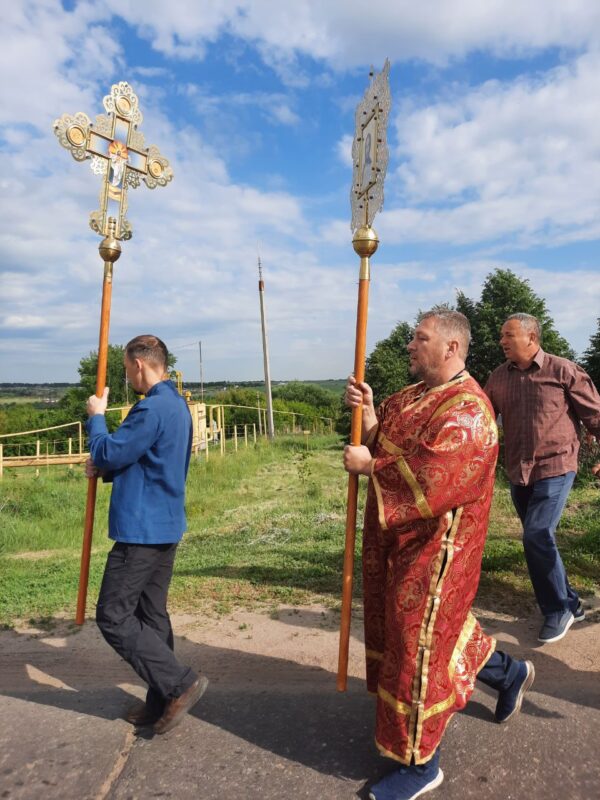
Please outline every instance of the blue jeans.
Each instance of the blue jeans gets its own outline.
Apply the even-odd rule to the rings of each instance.
[[[575,477],[575,472],[569,472],[565,474],[537,481],[528,486],[523,486],[511,484],[511,494],[514,505],[523,526],[523,544],[529,573],[537,601],[544,616],[557,612],[561,613],[567,610],[575,611],[580,600],[577,594],[570,586],[563,563],[556,544],[555,532]]]

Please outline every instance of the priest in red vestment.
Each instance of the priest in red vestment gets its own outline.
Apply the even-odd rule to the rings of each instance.
[[[499,691],[496,720],[503,723],[520,709],[523,695],[534,680],[533,665],[495,650],[495,640],[484,633],[470,610],[478,587],[493,490],[498,447],[497,430],[492,409],[484,392],[464,368],[471,335],[468,320],[461,313],[441,308],[422,315],[408,348],[411,373],[421,380],[386,399],[375,412],[372,392],[368,385],[349,379],[345,401],[354,408],[362,403],[363,445],[345,447],[344,466],[350,473],[367,475],[370,479],[365,514],[363,544],[363,577],[368,690],[377,695],[376,743],[381,753],[402,764],[371,789],[371,800],[409,800],[435,788],[442,782],[438,747],[451,716],[465,706],[473,690],[476,677]]]

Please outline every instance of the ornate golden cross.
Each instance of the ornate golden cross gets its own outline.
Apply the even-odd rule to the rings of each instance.
[[[97,116],[94,125],[84,113],[79,112],[73,116],[65,114],[54,122],[54,131],[61,145],[70,151],[77,162],[90,159],[93,172],[104,176],[100,197],[100,208],[90,215],[90,227],[103,237],[99,247],[99,253],[104,262],[104,267],[96,383],[96,395],[101,398],[106,384],[109,327],[112,291],[113,266],[121,254],[121,241],[132,237],[131,225],[125,217],[127,209],[127,189],[138,187],[141,179],[150,189],[165,185],[174,177],[169,163],[155,146],[144,148],[144,137],[136,128],[143,121],[137,98],[128,83],[121,82],[112,86],[110,94],[103,101],[107,114]],[[97,477],[89,477],[88,484],[76,618],[77,624],[84,624],[96,498]]]
[[[168,161],[154,145],[144,148],[144,135],[137,129],[143,118],[139,108],[138,99],[128,83],[121,82],[112,86],[111,93],[104,98],[103,105],[108,113],[98,115],[93,126],[86,114],[79,112],[73,116],[65,114],[54,122],[54,130],[62,146],[69,150],[77,162],[90,159],[93,172],[104,176],[100,197],[100,208],[90,215],[90,227],[102,236],[109,236],[109,219],[114,219],[114,237],[123,241],[132,237],[131,225],[125,217],[127,209],[127,189],[139,186],[141,179],[150,189],[166,185],[174,175]]]

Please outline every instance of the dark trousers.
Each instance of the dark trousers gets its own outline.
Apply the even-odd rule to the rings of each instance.
[[[108,556],[97,606],[96,620],[103,637],[149,686],[146,703],[161,713],[166,700],[180,696],[193,683],[197,676],[189,667],[182,666],[174,656],[174,639],[170,619],[166,607],[168,590],[171,580],[177,544],[141,545],[116,542]]]
[[[579,602],[579,597],[569,584],[564,565],[557,547],[555,532],[575,477],[574,471],[565,474],[537,481],[528,486],[511,485],[511,494],[514,505],[523,525],[523,544],[529,573],[538,604],[544,616],[552,613],[576,610]]]
[[[492,654],[484,666],[477,675],[477,679],[483,683],[498,691],[502,691],[508,688],[513,682],[518,675],[520,662],[502,651],[495,650]]]
[[[477,679],[483,683],[498,691],[503,691],[510,686],[518,675],[520,662],[504,652],[496,650],[492,654],[484,666],[477,675]],[[439,765],[440,747],[438,747],[433,757],[424,765],[411,765],[409,769],[417,774],[436,774]]]

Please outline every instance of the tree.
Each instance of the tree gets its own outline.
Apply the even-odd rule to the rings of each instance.
[[[97,351],[93,351],[81,358],[78,370],[80,378],[79,385],[68,390],[63,397],[60,403],[61,408],[69,409],[75,418],[86,419],[85,406],[88,397],[95,393],[98,358]],[[125,371],[123,361],[125,348],[121,345],[109,345],[108,348],[106,385],[110,387],[109,405],[124,405],[128,402],[125,384]],[[130,401],[135,400],[134,393],[130,392]]]
[[[409,371],[409,360],[406,347],[413,337],[413,329],[407,322],[399,322],[386,339],[377,342],[366,362],[365,379],[373,390],[375,404],[378,405],[383,399],[396,392],[412,381]]]
[[[399,322],[387,338],[377,342],[373,350],[366,360],[365,375],[365,380],[372,388],[376,407],[387,397],[403,388],[413,380],[409,370],[409,359],[406,347],[413,337],[413,329],[407,322]],[[340,404],[336,426],[336,431],[344,436],[348,436],[351,428],[351,412],[346,406],[342,396]]]
[[[337,412],[337,394],[322,388],[315,384],[292,381],[283,385],[274,387],[273,392],[273,399],[280,399],[289,403],[302,403],[312,407],[322,416],[334,417]]]
[[[81,358],[78,370],[80,378],[79,386],[69,389],[62,398],[60,404],[61,408],[68,409],[74,418],[86,419],[85,407],[87,399],[90,395],[95,393],[98,358],[97,351],[93,351]],[[130,387],[127,391],[124,361],[125,348],[121,345],[108,345],[106,385],[110,387],[109,406],[117,406],[135,402],[136,396]],[[168,367],[172,368],[176,362],[176,358],[172,353],[168,353]]]
[[[588,347],[581,358],[581,365],[590,376],[599,391],[600,391],[600,318],[597,319],[598,328],[595,334],[590,338],[590,342]]]
[[[466,296],[462,291],[458,290],[456,309],[468,317],[472,331],[472,341],[467,366],[470,372],[481,384],[485,383],[490,373],[505,360],[499,344],[500,330],[507,317],[515,313],[528,313],[538,318],[542,329],[541,347],[547,352],[572,359],[575,354],[568,343],[557,331],[547,309],[545,300],[537,296],[530,287],[528,279],[522,279],[510,270],[497,269],[488,275],[483,285],[480,301],[474,301]]]

